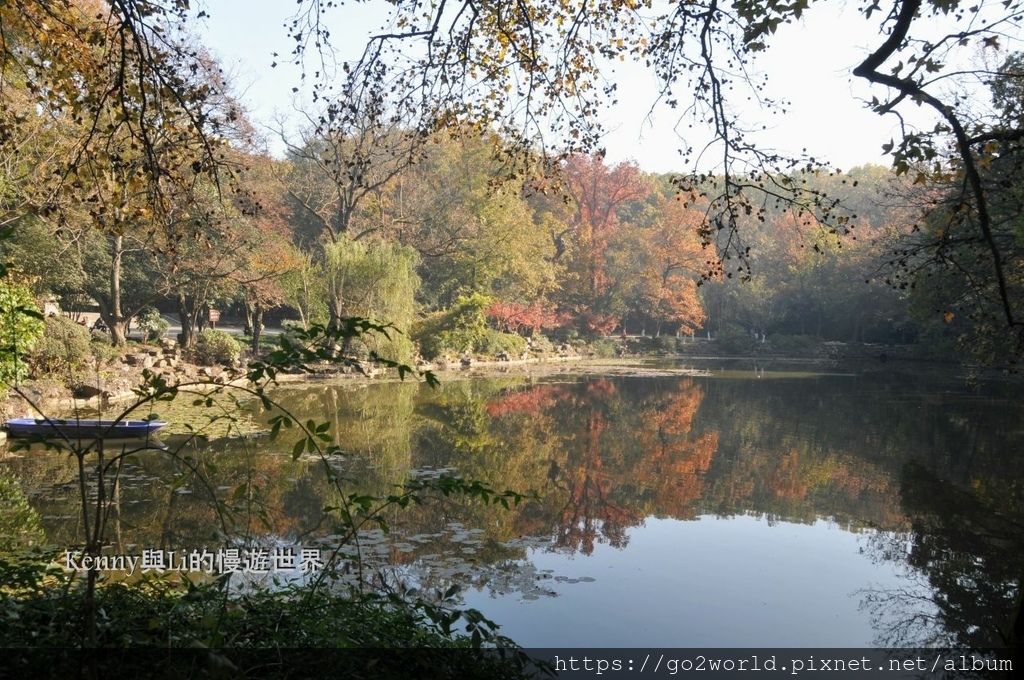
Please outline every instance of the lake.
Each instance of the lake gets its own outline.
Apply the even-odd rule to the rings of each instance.
[[[375,581],[430,591],[461,585],[460,601],[500,624],[503,633],[525,647],[743,647],[992,646],[1010,622],[1024,572],[1022,496],[1024,421],[1018,385],[979,383],[913,366],[877,364],[844,374],[744,362],[685,365],[663,361],[541,376],[515,375],[447,381],[436,391],[417,384],[309,385],[278,390],[277,399],[299,418],[329,419],[344,454],[330,459],[330,473],[353,479],[346,489],[358,494],[391,494],[411,473],[426,477],[446,472],[537,495],[509,509],[450,496],[382,514],[390,534],[368,526],[359,548]],[[327,552],[341,540],[338,528],[322,508],[345,503],[318,457],[291,457],[294,434],[275,441],[259,436],[185,445],[186,463],[152,450],[131,456],[124,464],[110,519],[111,554],[136,554],[146,549],[186,551],[247,544],[315,546]],[[78,530],[74,467],[66,454],[34,450],[5,456],[0,463],[0,492],[27,502],[31,518],[0,521],[0,550],[32,542],[73,548]],[[175,489],[168,483],[188,468],[198,472]],[[268,416],[252,406],[245,419],[265,423]],[[213,512],[210,497],[220,498],[229,512]]]

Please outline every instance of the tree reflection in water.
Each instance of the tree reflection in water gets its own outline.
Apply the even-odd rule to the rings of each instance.
[[[495,594],[517,593],[524,599],[554,595],[561,575],[538,567],[537,551],[564,557],[597,553],[600,545],[628,552],[632,530],[653,518],[681,520],[751,516],[770,524],[821,524],[868,537],[866,550],[876,562],[902,565],[907,577],[899,590],[862,592],[863,608],[876,618],[879,645],[943,644],[978,647],[1013,642],[1012,623],[1024,565],[1022,553],[1019,426],[1022,410],[1014,396],[986,397],[947,380],[939,382],[917,375],[835,376],[760,373],[756,379],[736,373],[717,378],[665,373],[654,376],[578,376],[536,380],[520,377],[451,381],[435,392],[411,384],[380,384],[360,388],[319,385],[280,394],[281,401],[299,418],[329,418],[343,451],[335,469],[354,480],[353,492],[375,495],[391,493],[414,470],[455,470],[462,477],[485,480],[497,489],[536,490],[539,498],[508,510],[444,496],[387,517],[391,535],[370,537],[362,556],[379,568],[377,579],[397,587],[402,578],[418,587],[475,586]],[[204,486],[230,500],[243,483],[250,492],[238,500],[237,523],[254,540],[330,543],[335,530],[323,508],[340,502],[319,465],[289,458],[290,443],[256,439],[213,441],[192,453],[209,475]],[[212,548],[214,517],[203,493],[169,489],[176,472],[161,456],[143,456],[126,463],[117,517],[124,529],[123,545],[177,549]],[[60,491],[69,474],[66,459],[42,452],[4,461],[7,476],[13,475],[51,545],[66,545],[69,530],[62,518],[74,515],[73,497]]]
[[[1022,638],[1021,599],[1024,582],[1024,522],[1021,515],[1023,494],[1019,480],[973,477],[967,485],[951,483],[917,462],[905,464],[901,478],[901,500],[912,529],[903,533],[877,532],[870,543],[874,559],[905,565],[908,576],[907,588],[864,591],[862,605],[876,616],[879,647],[942,646],[968,650],[1002,648],[1018,661]]]

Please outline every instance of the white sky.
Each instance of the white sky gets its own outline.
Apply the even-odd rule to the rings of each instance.
[[[770,129],[756,140],[764,146],[793,154],[803,150],[842,169],[868,163],[889,164],[881,154],[881,145],[897,134],[895,118],[881,118],[865,109],[862,101],[872,95],[867,85],[853,78],[849,71],[882,39],[854,8],[841,9],[846,3],[814,4],[801,23],[780,28],[766,53],[758,57],[759,68],[769,76],[768,96],[793,103],[785,117],[768,118],[755,106],[744,112],[744,123],[766,123]],[[241,97],[256,122],[271,126],[276,116],[295,117],[294,101],[307,94],[299,80],[299,70],[288,61],[293,43],[284,26],[297,5],[276,0],[207,0],[205,8],[210,16],[202,35],[205,43],[234,77]],[[678,150],[682,145],[673,129],[676,118],[671,110],[656,111],[653,122],[646,120],[654,95],[653,78],[639,65],[621,69],[619,106],[607,116],[607,126],[612,131],[606,141],[609,161],[633,159],[647,172],[685,171]],[[332,41],[343,50],[342,59],[358,58],[368,32],[380,26],[379,3],[357,3],[334,11]],[[267,135],[271,150],[281,150],[281,145],[269,131]],[[921,117],[922,125],[932,119]]]

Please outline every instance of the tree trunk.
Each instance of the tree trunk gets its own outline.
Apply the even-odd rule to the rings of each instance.
[[[109,330],[113,343],[118,346],[124,346],[127,341],[127,321],[123,315],[121,296],[121,263],[123,252],[123,235],[114,235],[111,242],[111,262],[108,281],[109,303],[104,305],[102,299],[97,299],[101,306],[101,315]]]
[[[195,346],[196,342],[196,333],[195,318],[196,314],[195,305],[190,305],[186,295],[182,292],[177,293],[177,306],[181,327],[181,332],[178,336],[179,345],[184,348],[191,348]]]
[[[251,347],[253,352],[256,353],[260,351],[260,343],[263,327],[263,306],[257,302],[254,306],[254,313],[252,316],[252,342]]]
[[[328,299],[329,312],[330,318],[328,328],[331,330],[338,330],[342,328],[342,323],[341,321],[344,317],[344,302],[340,293],[333,290]]]
[[[252,335],[254,326],[254,319],[255,313],[254,309],[258,304],[245,301],[244,308],[246,320],[245,326],[243,330],[243,335]]]

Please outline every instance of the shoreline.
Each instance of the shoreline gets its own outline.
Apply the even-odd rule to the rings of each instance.
[[[416,371],[431,372],[440,380],[461,380],[478,377],[533,376],[541,377],[560,373],[624,375],[676,375],[709,376],[712,363],[752,363],[755,370],[767,368],[774,364],[793,364],[819,369],[812,372],[861,372],[865,370],[891,370],[896,366],[927,367],[931,370],[944,367],[951,372],[973,379],[1019,380],[1021,376],[1003,369],[974,366],[917,356],[902,349],[893,356],[878,355],[879,346],[853,346],[841,356],[812,353],[798,356],[772,353],[727,355],[710,352],[630,352],[616,357],[600,357],[592,353],[557,354],[515,359],[467,359],[418,364]],[[226,385],[252,385],[246,378],[223,366],[202,366],[181,361],[172,366],[152,367],[130,360],[130,352],[120,363],[108,368],[105,374],[82,379],[80,383],[94,385],[94,396],[78,398],[72,396],[72,388],[51,378],[44,378],[25,384],[24,389],[41,409],[57,414],[93,411],[130,402],[139,396],[135,391],[142,383],[143,370],[155,371],[171,383],[209,383],[211,390]],[[326,369],[307,373],[279,373],[276,382],[281,387],[333,383],[367,384],[402,381],[395,372],[371,367],[366,373]],[[12,391],[0,404],[0,418],[37,417],[41,414]],[[678,365],[654,367],[648,365],[659,360]],[[423,380],[419,375],[405,380]]]

